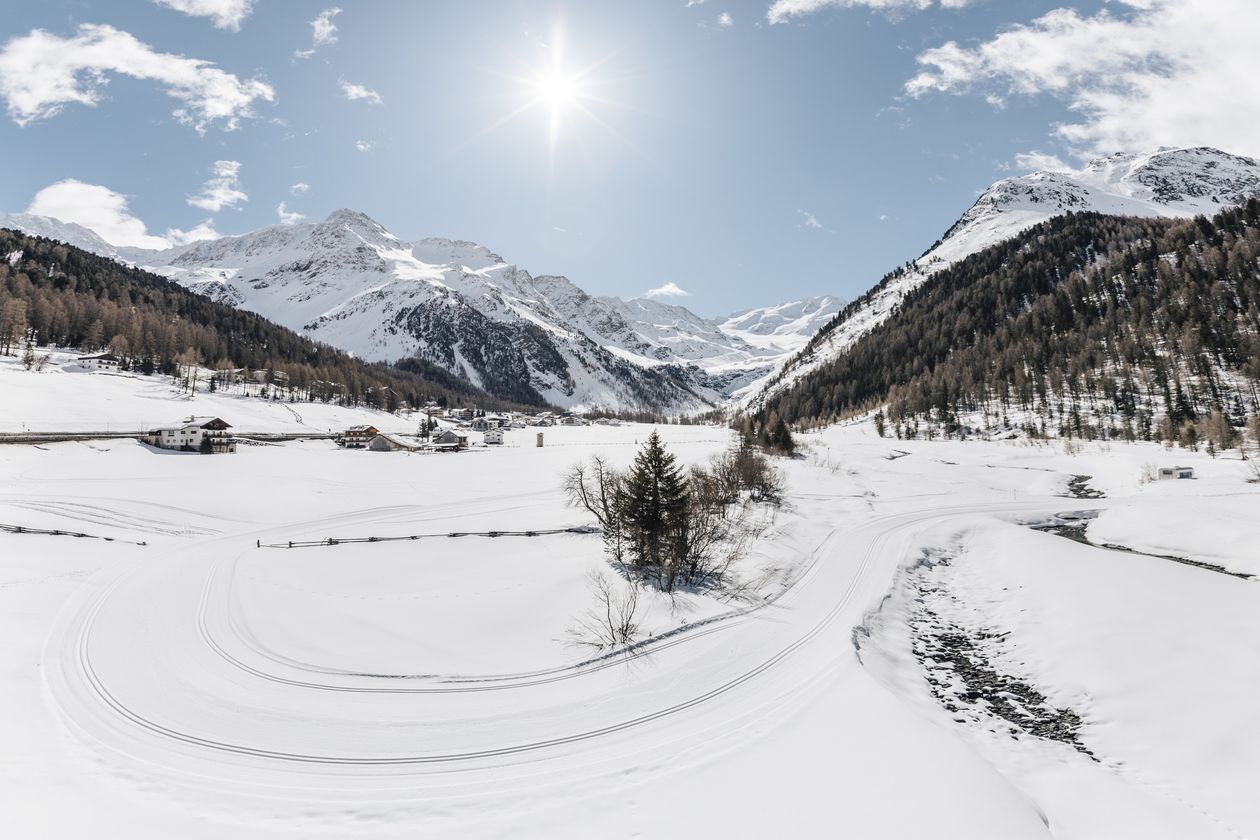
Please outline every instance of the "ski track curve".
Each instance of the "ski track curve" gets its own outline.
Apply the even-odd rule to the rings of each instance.
[[[96,594],[73,621],[69,647],[73,655],[62,660],[64,685],[59,693],[65,715],[73,719],[82,713],[74,701],[76,684],[86,690],[86,697],[126,726],[96,735],[104,742],[143,735],[198,749],[273,762],[358,767],[415,768],[542,754],[564,747],[578,747],[618,734],[683,717],[696,710],[709,710],[788,662],[802,662],[801,651],[810,647],[843,617],[878,565],[885,574],[877,593],[882,593],[904,556],[887,550],[891,541],[959,517],[1029,511],[1057,502],[946,507],[878,516],[844,532],[832,529],[815,548],[810,566],[778,601],[783,605],[777,623],[764,621],[764,608],[731,611],[715,620],[652,641],[622,656],[530,673],[443,679],[438,685],[406,685],[397,677],[342,675],[346,682],[319,680],[323,672],[298,679],[261,668],[229,652],[209,628],[216,591],[229,576],[235,557],[204,563],[186,562],[187,567],[203,574],[193,618],[201,645],[234,671],[233,685],[241,679],[279,684],[285,692],[329,692],[377,695],[432,695],[531,689],[566,680],[584,681],[639,657],[662,654],[719,634],[755,641],[765,629],[791,626],[785,639],[704,685],[681,683],[678,690],[660,693],[654,705],[631,715],[612,707],[606,717],[540,737],[477,744],[473,738],[466,748],[392,751],[386,755],[331,749],[286,749],[179,724],[177,709],[137,709],[133,700],[123,697],[97,654],[111,642],[98,625],[111,600],[156,564],[171,566],[169,557],[135,562]],[[799,685],[810,681],[845,650],[818,646],[817,661],[805,661],[796,675]],[[844,539],[863,538],[860,558],[847,569],[825,557]],[[803,592],[815,597],[825,585],[836,583],[837,597],[824,599],[818,610],[804,616]],[[201,547],[227,547],[240,536],[207,541]],[[248,705],[249,695],[223,698],[224,702]],[[847,645],[848,626],[834,638]],[[80,729],[93,732],[93,722],[85,719]],[[528,712],[545,717],[550,710],[544,707]],[[850,617],[861,620],[862,603]],[[818,579],[839,574],[840,581]],[[383,515],[400,514],[406,505]],[[667,683],[671,673],[658,674]]]

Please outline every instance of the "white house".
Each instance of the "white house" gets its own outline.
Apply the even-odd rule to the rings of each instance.
[[[228,432],[231,426],[218,417],[192,417],[182,423],[150,430],[145,435],[146,442],[155,447],[166,449],[197,452],[201,450],[203,439],[208,440],[213,454],[232,453],[236,452],[236,444]]]
[[[77,360],[78,364],[89,371],[119,371],[121,360],[116,356],[110,353],[97,354],[99,355],[80,356]]]
[[[493,428],[483,432],[483,443],[493,445],[501,445],[504,441],[504,434],[501,428]]]
[[[1187,479],[1194,479],[1194,471],[1192,467],[1173,466],[1175,467],[1163,467],[1159,468],[1158,475],[1158,480]]]

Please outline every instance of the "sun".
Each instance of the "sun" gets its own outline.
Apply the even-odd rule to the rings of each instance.
[[[518,72],[490,71],[492,75],[508,83],[504,90],[512,99],[512,107],[498,119],[471,136],[470,142],[526,117],[543,129],[550,173],[560,160],[569,159],[564,147],[575,144],[586,146],[585,140],[593,128],[628,146],[628,141],[603,118],[602,111],[628,108],[613,93],[625,78],[608,76],[608,64],[617,50],[588,63],[574,62],[566,49],[565,30],[558,23],[544,39],[525,32],[531,43],[530,50],[537,62],[523,61]]]
[[[566,74],[561,71],[553,71],[536,79],[533,83],[534,91],[539,102],[555,110],[567,110],[578,102],[581,95],[579,79],[575,76]]]

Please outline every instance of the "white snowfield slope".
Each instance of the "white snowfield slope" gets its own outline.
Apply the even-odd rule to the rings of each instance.
[[[406,243],[360,212],[337,210],[320,223],[270,226],[247,234],[194,243],[162,251],[113,247],[84,227],[24,214],[0,216],[0,225],[56,239],[152,270],[214,299],[257,312],[271,320],[369,360],[392,361],[411,356],[426,358],[503,398],[527,399],[534,395],[556,405],[579,408],[648,408],[673,412],[703,411],[775,371],[841,308],[842,302],[832,297],[812,298],[716,319],[703,319],[686,309],[653,300],[590,296],[564,277],[532,275],[476,243],[436,238]]]
[[[130,372],[88,372],[78,365],[76,352],[39,350],[41,356],[47,352],[50,358],[41,372],[25,371],[17,358],[0,356],[0,433],[41,432],[100,433],[135,432],[175,423],[191,415],[220,417],[231,425],[235,433],[340,432],[353,425],[370,424],[385,432],[415,433],[419,420],[362,407],[356,408],[318,402],[294,403],[208,391],[204,382],[193,396],[172,384],[171,377],[160,375],[147,376]]]
[[[344,451],[326,442],[241,447],[235,456],[160,452],[130,440],[0,447],[0,523],[93,533],[114,541],[0,532],[0,811],[11,836],[50,838],[486,837],[609,838],[651,837],[1084,838],[1234,838],[1260,834],[1260,727],[1252,710],[1259,686],[1255,581],[1148,556],[1086,546],[1023,526],[1066,512],[1098,508],[1107,541],[1198,556],[1192,518],[1216,510],[1254,511],[1260,495],[1239,459],[1178,452],[1196,480],[1141,484],[1142,464],[1169,458],[1157,445],[1062,449],[1013,443],[885,441],[864,423],[801,436],[806,457],[783,462],[788,500],[741,563],[745,597],[643,592],[644,647],[606,659],[568,643],[568,629],[594,605],[585,575],[607,567],[598,533],[425,539],[288,549],[257,547],[290,540],[567,527],[590,519],[562,502],[559,476],[572,462],[596,453],[626,465],[649,426],[548,428],[546,448],[513,431],[502,447],[451,455]],[[59,411],[122,421],[146,399],[163,416],[180,402],[116,376],[26,371],[10,360],[0,372],[0,419]],[[1260,571],[1242,548],[1260,541],[1255,516],[1214,517],[1205,550],[1228,572]],[[726,428],[670,425],[659,430],[684,463],[699,463],[731,442]],[[252,424],[275,423],[284,406],[198,395],[194,408]],[[970,647],[975,669],[919,653],[940,640]],[[1107,499],[1064,498],[1071,474],[1088,473]],[[997,712],[1013,696],[1034,722],[1018,727]],[[1075,741],[1034,731],[1053,714]]]
[[[1010,238],[1036,224],[1071,211],[1146,217],[1190,217],[1201,214],[1210,216],[1260,194],[1260,162],[1209,148],[1164,148],[1148,154],[1119,154],[1093,161],[1077,172],[1040,172],[1004,179],[992,184],[932,248],[914,262],[903,274],[872,290],[860,306],[819,341],[809,354],[790,360],[768,388],[753,396],[757,402],[795,382],[802,376],[840,354],[893,313],[904,296],[939,271],[975,253]]]

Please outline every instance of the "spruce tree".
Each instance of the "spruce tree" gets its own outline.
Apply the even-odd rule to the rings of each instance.
[[[687,524],[688,490],[685,476],[674,455],[666,451],[657,433],[653,432],[636,457],[626,480],[621,521],[632,562],[637,567],[655,569],[667,591],[672,589],[676,574],[687,553]]]

